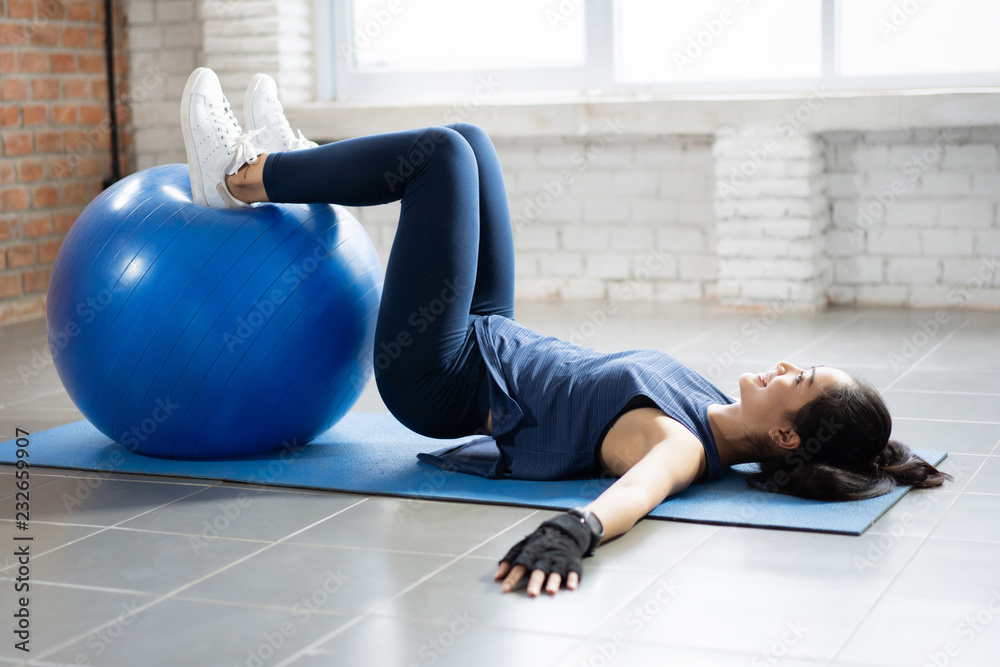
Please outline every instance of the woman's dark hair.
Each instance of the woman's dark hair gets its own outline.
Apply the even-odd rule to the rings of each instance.
[[[865,381],[856,380],[823,390],[820,395],[787,417],[802,441],[797,448],[783,456],[766,458],[760,462],[760,472],[749,475],[748,482],[752,487],[767,491],[820,500],[856,500],[882,495],[901,485],[923,488],[939,486],[951,477],[912,453],[907,446],[890,438],[892,425],[889,411],[877,389]]]

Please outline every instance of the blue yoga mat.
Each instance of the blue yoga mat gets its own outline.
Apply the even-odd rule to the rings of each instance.
[[[134,453],[105,436],[85,420],[30,435],[29,451],[32,466],[171,476],[428,499],[450,500],[559,509],[587,504],[614,481],[613,477],[553,481],[495,480],[444,470],[417,460],[416,454],[467,441],[473,438],[445,441],[423,437],[405,428],[389,415],[351,412],[334,427],[308,444],[264,454],[209,461],[188,461],[153,458]],[[752,466],[735,466],[721,480],[695,484],[680,494],[667,499],[651,512],[652,517],[705,523],[793,529],[859,535],[906,493],[906,486],[878,498],[848,502],[820,502],[757,491],[746,486],[745,476]],[[14,463],[16,447],[13,440],[0,444],[0,462]],[[947,452],[922,450],[916,453],[935,465],[945,458]]]

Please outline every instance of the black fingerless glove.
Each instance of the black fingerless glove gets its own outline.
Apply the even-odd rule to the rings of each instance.
[[[582,558],[593,554],[603,535],[603,531],[598,520],[591,514],[588,520],[581,511],[573,510],[542,523],[534,532],[523,539],[511,548],[501,561],[510,563],[512,567],[518,565],[523,565],[529,573],[535,570],[542,570],[547,576],[551,573],[559,573],[564,581],[569,572],[576,572],[582,579]]]

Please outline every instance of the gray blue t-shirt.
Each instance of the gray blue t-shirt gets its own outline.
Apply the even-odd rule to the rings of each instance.
[[[699,374],[670,355],[656,350],[634,350],[605,353],[535,332],[504,316],[492,315],[474,321],[475,336],[489,374],[492,435],[417,456],[420,460],[447,469],[494,478],[554,480],[578,474],[599,473],[598,446],[615,419],[627,408],[643,405],[655,406],[687,428],[702,442],[707,457],[707,481],[722,476],[723,470],[708,420],[708,405],[733,403],[732,399]]]

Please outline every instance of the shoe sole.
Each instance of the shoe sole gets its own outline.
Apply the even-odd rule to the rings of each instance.
[[[189,77],[182,95],[181,106],[181,126],[186,152],[188,158],[189,174],[191,182],[192,197],[195,204],[208,206],[201,170],[196,158],[196,151],[193,141],[190,122],[190,102],[195,86],[202,76],[211,71],[210,69],[201,67],[194,70]]]

